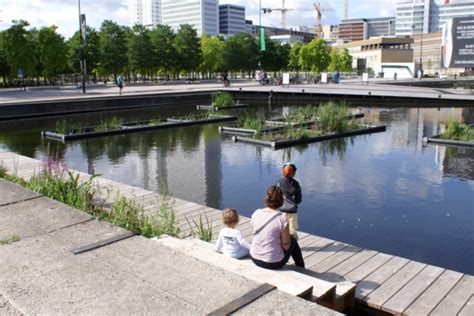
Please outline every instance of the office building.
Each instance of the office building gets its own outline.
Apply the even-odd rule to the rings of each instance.
[[[182,0],[178,1],[174,0],[161,0],[162,4],[162,24],[168,25],[176,32],[182,24],[188,24],[195,28],[199,36],[206,33],[212,36],[219,34],[219,0]]]
[[[433,33],[442,31],[443,26],[447,20],[458,17],[474,16],[474,0],[398,0],[396,11],[396,28],[395,32],[397,36],[402,35],[409,35],[423,33]]]
[[[219,27],[220,33],[226,36],[230,36],[234,35],[238,33],[246,32],[245,7],[236,5],[227,4],[219,6]]]
[[[395,36],[395,17],[384,17],[382,18],[366,18],[348,19],[342,20],[339,26],[339,39],[347,42],[364,40],[369,38]]]
[[[129,11],[130,25],[132,26],[137,24],[146,26],[151,27],[161,23],[161,0],[129,0]]]

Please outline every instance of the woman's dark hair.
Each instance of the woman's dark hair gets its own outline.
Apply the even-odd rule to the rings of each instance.
[[[280,188],[272,185],[267,189],[265,197],[265,205],[270,208],[276,210],[280,208],[283,204],[283,194]]]

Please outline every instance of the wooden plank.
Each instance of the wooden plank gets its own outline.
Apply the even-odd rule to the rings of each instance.
[[[337,282],[335,281],[340,281],[345,280],[344,276],[363,264],[371,258],[377,254],[377,252],[370,250],[362,249],[361,251],[355,254],[343,262],[332,268],[324,273],[324,278],[327,280]]]
[[[361,300],[375,289],[377,288],[385,281],[398,271],[410,261],[404,258],[398,257],[393,257],[385,263],[372,273],[366,277],[357,284],[356,293],[356,298]]]
[[[333,255],[318,263],[310,267],[310,270],[314,271],[318,273],[322,274],[327,271],[339,264],[345,261],[363,249],[355,246],[350,245],[345,247]]]
[[[206,315],[213,316],[230,315],[235,312],[273,290],[276,288],[275,286],[265,283],[248,292],[235,300],[230,302],[218,309]]]
[[[461,316],[470,316],[474,315],[474,295],[471,295],[470,299],[468,301],[461,311],[460,311],[458,315]]]
[[[436,279],[434,283],[411,304],[403,313],[405,315],[428,315],[456,284],[462,278],[462,274],[458,272],[446,270]]]
[[[321,244],[321,248],[320,246],[315,247],[315,252],[305,258],[305,264],[308,269],[310,269],[320,262],[333,255],[344,248],[348,246],[347,244],[343,243],[336,242],[323,238],[315,244]],[[324,247],[322,246],[327,245]]]
[[[372,257],[362,265],[356,268],[344,276],[345,279],[352,282],[357,283],[372,273],[384,264],[394,256],[381,253],[377,253],[376,255]]]
[[[403,288],[390,298],[387,302],[383,304],[382,309],[384,311],[395,314],[397,313],[399,314],[408,308],[416,299],[418,297],[438,278],[440,274],[444,272],[442,268],[429,265],[425,267],[422,271],[406,284]]]
[[[438,305],[431,313],[430,315],[436,316],[447,315],[455,315],[459,313],[470,299],[473,294],[474,288],[474,277],[469,275],[464,275],[461,279],[448,294]]]
[[[413,261],[410,262],[380,285],[379,287],[364,297],[364,301],[370,306],[374,308],[381,309],[384,303],[389,299],[411,280],[413,278],[424,268],[426,267],[426,264],[421,263]]]

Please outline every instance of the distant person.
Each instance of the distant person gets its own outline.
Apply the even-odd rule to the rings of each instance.
[[[397,73],[395,72],[393,76],[394,80],[397,80]]]
[[[276,186],[280,188],[282,191],[284,199],[283,205],[278,210],[286,214],[289,222],[289,231],[291,236],[298,239],[297,233],[297,229],[299,228],[298,222],[298,218],[297,214],[298,206],[302,201],[302,193],[300,185],[298,181],[294,179],[295,174],[297,169],[295,165],[291,163],[285,163],[282,169],[282,172],[283,178],[282,178],[276,182]]]
[[[223,211],[222,217],[223,223],[225,227],[221,229],[216,245],[216,251],[220,252],[227,256],[239,259],[249,255],[250,245],[241,234],[240,230],[235,228],[239,221],[239,215],[236,209],[228,208]]]
[[[303,257],[297,240],[290,236],[287,215],[278,211],[283,203],[283,194],[280,188],[276,186],[270,186],[267,190],[264,200],[266,207],[255,211],[252,216],[251,221],[253,228],[253,239],[250,251],[250,255],[252,260],[257,266],[268,269],[281,269],[288,261],[290,256],[294,259],[295,265],[304,268],[305,266]]]
[[[222,78],[221,80],[223,84],[224,87],[230,87],[230,82],[226,74],[222,74]]]
[[[333,75],[333,82],[337,84],[339,84],[340,80],[340,74],[338,70],[336,70]]]
[[[119,88],[119,94],[121,95],[122,93],[124,81],[124,77],[123,79],[122,75],[118,75],[116,79],[116,83]]]

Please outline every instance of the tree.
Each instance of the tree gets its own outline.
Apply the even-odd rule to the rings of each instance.
[[[223,58],[223,54],[225,45],[222,37],[212,37],[207,34],[203,34],[201,38],[201,42],[202,60],[199,69],[201,73],[215,73],[221,71],[223,68],[224,61]]]
[[[174,40],[174,46],[176,50],[178,57],[178,61],[177,65],[180,72],[190,73],[197,70],[201,62],[202,52],[201,53],[200,39],[198,38],[196,30],[192,26],[188,24],[182,24],[179,28],[176,36]]]
[[[299,63],[302,68],[306,70],[310,70],[314,72],[319,73],[327,69],[330,59],[327,46],[323,39],[316,39],[303,46],[300,51]]]
[[[4,41],[3,39],[5,32],[0,32],[0,74],[3,78],[3,82],[4,86],[6,82],[6,78],[10,73],[10,69],[7,62],[5,49],[4,46]]]
[[[41,28],[37,35],[37,50],[39,54],[39,60],[42,64],[44,77],[49,79],[63,72],[67,65],[67,47],[63,37],[57,33],[56,34],[57,27],[53,25],[53,26]]]
[[[99,47],[99,36],[97,31],[90,27],[86,27],[86,39],[87,37],[86,45],[83,50],[84,58],[86,61],[87,73],[96,76],[99,61],[99,57],[100,52]],[[71,70],[75,73],[80,73],[80,32],[76,31],[73,36],[69,39],[67,43],[68,51],[67,55],[68,59],[68,65]]]
[[[130,70],[135,73],[138,73],[144,75],[149,75],[153,73],[152,69],[154,65],[152,56],[153,52],[152,46],[149,35],[149,31],[145,27],[141,25],[135,25],[131,30],[129,35],[128,46],[128,57]]]
[[[175,34],[169,25],[158,25],[151,30],[149,35],[152,48],[153,52],[152,58],[153,60],[154,68],[158,69],[160,72],[169,73],[176,69],[177,61],[177,56],[176,49],[174,45]]]
[[[25,76],[31,76],[36,73],[37,59],[36,60],[34,38],[25,28],[30,25],[27,21],[21,20],[18,21],[14,20],[12,26],[6,30],[3,36],[3,45],[6,59],[12,75],[16,77],[18,68],[23,68],[24,70]]]
[[[250,34],[246,33],[239,33],[226,40],[224,47],[224,52],[223,56],[224,62],[224,69],[232,71],[242,71],[249,72],[255,69],[257,65],[260,51],[258,46],[254,38]]]
[[[352,56],[350,56],[346,48],[342,50],[336,49],[332,49],[330,53],[330,59],[329,68],[328,66],[329,71],[351,71],[352,69]]]
[[[127,29],[109,20],[105,20],[102,24],[99,33],[99,42],[100,60],[99,69],[105,74],[113,74],[114,76],[118,73],[125,71],[127,66],[127,42],[126,35]]]
[[[299,63],[299,61],[300,51],[303,46],[303,44],[301,43],[297,43],[291,47],[289,55],[289,65],[291,69],[295,70],[299,70],[301,67]]]

